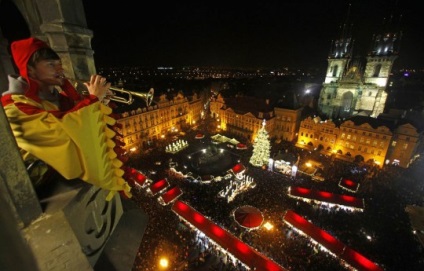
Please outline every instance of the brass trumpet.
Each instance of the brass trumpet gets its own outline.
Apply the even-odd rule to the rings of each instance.
[[[154,93],[154,89],[152,88],[146,93],[142,92],[142,93],[126,90],[122,88],[110,87],[109,89],[114,92],[120,92],[128,95],[127,99],[123,97],[118,96],[114,95],[106,97],[109,99],[116,102],[124,103],[129,105],[133,103],[134,101],[133,95],[134,96],[141,98],[145,100],[147,106],[151,106],[150,105],[153,99]]]
[[[112,87],[109,88],[112,92],[120,92],[128,95],[128,99],[115,95],[115,93],[111,95],[107,95],[107,99],[117,102],[124,103],[129,105],[133,103],[134,101],[133,95],[134,96],[136,96],[145,100],[147,106],[150,106],[153,100],[154,94],[154,89],[152,88],[146,93],[133,92],[133,91],[126,90],[122,88]],[[82,81],[77,81],[74,83],[74,87],[83,94],[88,94],[88,90],[87,89]]]

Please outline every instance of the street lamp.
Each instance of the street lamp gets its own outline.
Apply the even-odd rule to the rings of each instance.
[[[264,227],[265,228],[269,231],[273,229],[273,227],[274,227],[271,223],[267,222],[263,225]]]
[[[160,258],[159,262],[159,266],[163,269],[167,269],[169,265],[169,262],[167,258],[163,257],[161,258]]]

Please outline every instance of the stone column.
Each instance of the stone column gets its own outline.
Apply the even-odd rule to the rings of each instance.
[[[71,1],[63,0],[36,0],[38,9],[42,22],[40,26],[42,33],[50,45],[60,56],[66,72],[66,76],[72,79],[86,81],[90,75],[96,73],[93,55],[94,53],[91,47],[91,40],[93,36],[93,32],[87,28],[84,8],[81,0],[75,0]]]

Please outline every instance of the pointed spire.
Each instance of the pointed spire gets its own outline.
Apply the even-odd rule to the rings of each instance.
[[[330,50],[329,58],[347,58],[351,57],[351,47],[352,37],[351,39],[353,24],[349,24],[351,8],[351,4],[350,3],[348,9],[345,21],[342,25],[338,26],[341,30],[340,37],[333,42],[331,47]]]

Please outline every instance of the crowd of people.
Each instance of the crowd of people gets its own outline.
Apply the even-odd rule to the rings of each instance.
[[[329,157],[293,147],[289,150],[300,156],[302,161],[311,157],[318,159],[325,165],[325,182],[313,182],[309,176],[298,174],[295,178],[279,173],[252,166],[248,163],[251,153],[247,150],[228,150],[239,154],[241,163],[247,168],[245,174],[255,179],[256,187],[238,195],[230,202],[218,196],[228,181],[205,184],[192,182],[165,167],[153,174],[148,174],[154,160],[169,160],[170,156],[159,150],[146,157],[140,157],[132,165],[149,175],[152,180],[167,179],[171,186],[179,186],[183,193],[179,198],[253,248],[288,270],[350,270],[349,266],[338,258],[331,255],[324,251],[310,239],[298,233],[283,222],[283,216],[286,210],[293,210],[380,266],[384,270],[403,270],[407,266],[409,270],[422,270],[424,266],[424,251],[412,232],[409,219],[403,208],[408,204],[423,204],[423,186],[417,183],[420,164],[413,165],[408,169],[390,166],[380,169],[366,165],[360,165],[334,160]],[[141,189],[133,194],[138,205],[149,214],[150,220],[137,256],[135,260],[133,270],[158,270],[158,262],[161,257],[167,257],[170,262],[169,270],[247,270],[243,263],[233,259],[225,252],[225,248],[218,247],[195,229],[186,224],[167,206],[160,205],[155,197],[149,196]],[[288,187],[294,185],[364,198],[365,204],[364,212],[348,212],[338,207],[326,208],[317,204],[303,202],[287,196]],[[263,228],[250,230],[240,226],[231,215],[233,209],[246,204],[252,205],[262,211],[265,221],[275,226],[270,230]],[[341,177],[351,178],[361,184],[357,193],[350,193],[337,185]],[[184,159],[185,154],[210,143],[206,137],[203,141],[194,140],[187,149],[171,157],[175,160]],[[273,145],[274,149],[289,147],[285,145]],[[369,171],[375,171],[373,179],[369,178]]]

